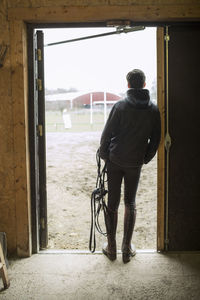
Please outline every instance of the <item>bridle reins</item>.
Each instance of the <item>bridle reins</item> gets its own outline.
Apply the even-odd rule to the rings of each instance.
[[[104,214],[105,214],[107,210],[107,206],[105,201],[105,197],[108,191],[105,187],[105,183],[107,182],[106,162],[105,161],[103,168],[101,164],[101,159],[99,155],[99,149],[98,149],[96,154],[97,168],[97,174],[96,187],[92,193],[91,196],[91,226],[90,233],[89,246],[89,250],[93,253],[94,253],[96,248],[96,244],[95,229],[101,234],[107,237],[107,233],[102,231],[101,227],[99,223],[99,215],[101,210],[103,210]]]

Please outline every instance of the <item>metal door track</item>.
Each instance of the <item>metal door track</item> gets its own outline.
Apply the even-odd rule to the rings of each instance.
[[[95,253],[92,253],[88,250],[74,250],[56,249],[47,249],[45,250],[40,250],[38,254],[82,254],[87,255],[85,254],[90,254],[94,255],[95,254],[100,255],[98,254],[103,254],[102,251],[95,251]],[[135,251],[137,252],[136,253],[140,254],[144,254],[151,253],[149,254],[157,253],[157,250],[151,249],[140,249]],[[118,250],[117,253],[120,254],[122,253],[121,250]]]

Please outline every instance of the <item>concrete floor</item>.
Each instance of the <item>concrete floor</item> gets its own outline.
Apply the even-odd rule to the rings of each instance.
[[[26,259],[20,259],[10,262],[9,275],[11,282],[10,289],[0,292],[0,299],[16,300],[31,299],[51,300],[74,299],[78,300],[113,299],[150,299],[154,300],[159,299],[181,300],[200,299],[200,254],[173,254],[143,253],[139,252],[129,264],[124,265],[121,260],[121,253],[115,262],[110,262],[107,258],[100,254],[38,254]],[[0,290],[3,287],[1,279],[0,281]]]

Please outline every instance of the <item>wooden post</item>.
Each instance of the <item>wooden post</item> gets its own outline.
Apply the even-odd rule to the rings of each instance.
[[[17,252],[18,256],[23,257],[31,256],[31,228],[30,205],[30,169],[29,146],[28,123],[28,91],[27,60],[26,27],[23,21],[10,21],[10,33],[11,69],[12,69],[11,76],[12,92],[13,114],[13,120],[14,126],[13,130],[14,148],[14,164],[15,188],[16,218],[16,222]]]

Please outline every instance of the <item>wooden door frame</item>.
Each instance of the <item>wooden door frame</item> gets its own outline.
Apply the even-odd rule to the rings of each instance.
[[[158,151],[157,156],[157,251],[161,251],[165,250],[165,148],[164,144],[165,136],[165,57],[164,34],[164,27],[158,27],[157,30],[157,104],[159,108],[161,116],[161,140]]]
[[[10,34],[11,75],[11,82],[13,109],[13,119],[14,127],[13,132],[14,154],[14,164],[16,216],[16,228],[17,252],[18,256],[30,256],[32,252],[31,239],[31,191],[30,176],[31,172],[30,165],[29,140],[28,99],[28,64],[27,55],[28,51],[27,44],[27,23],[35,23],[39,24],[46,23],[50,24],[73,23],[79,23],[106,22],[112,20],[129,20],[140,25],[148,23],[149,26],[158,26],[167,22],[195,21],[200,20],[200,5],[162,5],[162,3],[157,5],[126,5],[118,6],[114,5],[82,6],[68,6],[46,7],[12,8],[8,9],[8,15]],[[164,202],[164,146],[162,140],[158,154],[158,164],[159,168],[158,179],[158,212],[163,214]],[[164,117],[164,94],[163,75],[162,56],[158,62],[158,68],[161,75],[158,78],[159,85],[158,96],[158,101],[162,116]],[[163,228],[164,224],[162,218],[158,218],[158,250],[164,250],[164,235]],[[164,133],[162,128],[162,139]]]
[[[164,103],[165,99],[164,84],[164,31],[163,27],[157,27],[157,74],[158,106],[161,112],[162,118],[162,130],[161,143],[158,152],[158,165],[157,180],[158,184],[157,193],[157,250],[160,251],[164,250],[164,184],[165,181],[164,176],[165,152],[164,150],[165,116],[165,112]],[[35,201],[31,201],[32,211],[31,213],[32,217],[32,249],[33,253],[37,253],[39,251],[38,224],[38,217],[37,206]],[[59,26],[50,24],[30,24],[27,26],[29,34],[28,37],[29,42],[28,44],[30,52],[33,48],[31,40],[33,37],[33,30],[39,27],[48,28],[55,27],[53,28],[64,27],[75,27],[74,24],[59,24]],[[29,117],[31,117],[31,122],[29,122],[29,127],[30,129],[29,134],[31,138],[34,132],[32,118],[34,118],[33,99],[33,92],[32,94],[33,86],[32,87],[29,81],[29,103],[30,107],[29,112]],[[103,23],[89,23],[91,24],[84,23],[80,23],[76,24],[76,27],[82,27],[87,26],[96,27],[94,26],[102,27],[106,26],[105,22]],[[35,190],[34,173],[32,170],[31,174],[32,194],[32,199],[35,199]],[[30,151],[31,155],[34,155],[34,140],[30,138]],[[33,68],[31,66],[30,71],[31,73],[33,72]],[[32,79],[32,76],[29,72],[29,78]],[[33,59],[33,55],[31,53],[30,58]],[[32,64],[29,60],[29,66]]]

